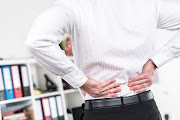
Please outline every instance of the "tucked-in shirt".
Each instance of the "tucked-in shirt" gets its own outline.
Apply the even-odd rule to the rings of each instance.
[[[118,83],[122,83],[120,87],[122,91],[117,93],[118,97],[123,96],[130,96],[135,94],[133,90],[132,92],[127,85],[130,78],[140,75],[144,64],[150,59],[159,68],[171,60],[180,56],[180,4],[176,3],[168,2],[161,0],[58,0],[53,3],[53,5],[41,13],[33,22],[28,34],[26,42],[27,47],[40,65],[51,72],[61,77],[74,87],[78,89],[85,100],[92,99],[96,99],[87,93],[85,97],[82,94],[79,87],[83,85],[88,80],[87,75],[88,76],[98,81],[103,82],[114,78]],[[170,40],[159,50],[155,50],[154,45],[156,28],[173,31],[177,30],[177,34]],[[60,49],[59,44],[62,40],[64,34],[70,35],[72,39],[72,48],[74,60],[74,63],[69,60],[64,51]]]

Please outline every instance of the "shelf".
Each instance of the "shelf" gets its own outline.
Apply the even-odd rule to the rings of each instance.
[[[44,93],[39,95],[35,95],[35,99],[37,99],[47,97],[59,95],[61,94],[60,91],[58,91],[54,92]]]
[[[67,89],[69,90],[64,90],[64,94],[74,93],[75,92],[79,92],[78,89]]]
[[[22,102],[28,102],[32,103],[32,109],[35,111],[32,113],[36,112],[36,100],[39,99],[46,97],[57,96],[61,95],[62,99],[64,115],[64,119],[67,120],[71,120],[69,119],[68,118],[67,111],[67,107],[72,107],[77,106],[82,103],[81,102],[79,99],[80,96],[78,95],[79,91],[78,89],[71,89],[63,90],[63,85],[62,80],[60,77],[52,76],[54,79],[52,80],[58,79],[56,80],[60,80],[60,84],[58,84],[58,89],[59,91],[44,93],[37,95],[33,95],[33,94],[31,96],[20,98],[8,100],[0,101],[0,120],[1,120],[1,105],[4,105],[12,103],[12,104],[15,103],[19,104]],[[40,73],[38,74],[37,70],[39,70],[38,62],[33,58],[28,57],[30,58],[18,59],[10,59],[0,60],[0,66],[9,65],[27,65],[29,81],[30,83],[30,89],[32,94],[33,92],[34,90],[33,85],[35,78],[38,82],[40,75],[39,77],[37,76],[42,74]],[[73,56],[67,56],[69,60],[74,61]],[[46,73],[48,71],[44,71],[45,69],[44,70],[40,68],[40,72],[44,73],[42,72]],[[35,120],[37,120],[37,116],[35,116]],[[69,99],[66,98],[68,95]],[[74,99],[78,101],[73,101]],[[72,100],[68,100],[71,99],[72,97]],[[42,82],[40,81],[39,81],[40,83]]]
[[[25,59],[10,59],[4,60],[0,60],[0,66],[7,65],[12,65],[21,64],[25,64],[29,63],[34,64],[38,62],[33,58],[27,58]],[[66,56],[71,60],[73,60],[73,56]]]
[[[32,100],[32,97],[31,96],[19,98],[8,100],[0,101],[0,105],[12,103],[19,102],[23,101]]]
[[[14,59],[4,60],[0,60],[0,65],[8,65],[21,64],[27,64],[28,62],[34,60],[32,58],[30,59]]]

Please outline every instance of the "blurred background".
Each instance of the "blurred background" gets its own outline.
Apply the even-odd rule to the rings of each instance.
[[[27,99],[24,95],[25,100],[22,98],[12,101],[4,100],[0,101],[0,112],[6,111],[10,102],[15,102],[24,101],[19,103],[21,105],[29,104],[32,111],[34,108],[38,99],[41,101],[42,98],[57,97],[59,94],[62,98],[63,114],[64,118],[67,120],[74,119],[68,116],[70,112],[72,115],[72,108],[80,106],[82,101],[82,99],[77,90],[75,91],[65,91],[66,89],[75,90],[63,80],[52,75],[45,70],[44,70],[39,66],[36,63],[32,58],[31,54],[27,50],[24,45],[28,31],[31,26],[32,22],[39,14],[52,5],[55,0],[0,0],[0,16],[1,14],[0,23],[0,58],[5,59],[0,61],[0,66],[8,65],[10,66],[15,65],[19,66],[23,64],[23,65],[27,66],[28,70],[30,87],[31,95]],[[180,120],[180,90],[179,92],[180,84],[180,59],[176,58],[166,64],[157,70],[159,81],[153,84],[152,89],[154,93],[155,99],[162,115],[164,120],[165,116],[169,116],[169,120]],[[175,35],[176,31],[170,31],[157,29],[155,43],[155,49],[159,49],[169,40]],[[68,57],[73,61],[70,38],[65,34],[63,41],[60,46],[65,52]],[[44,77],[44,74],[47,74],[57,87],[57,89],[53,89],[52,91],[58,91],[57,93],[53,92],[50,95],[46,92],[52,92],[46,90],[46,86],[47,78]],[[76,94],[77,100],[71,100],[71,96],[75,93]],[[180,0],[165,0],[167,1],[176,2],[180,3]],[[32,103],[22,103],[27,101],[26,99]],[[31,119],[36,119],[38,120],[38,116]],[[60,79],[57,83],[56,79]],[[58,85],[61,81],[62,85]],[[3,113],[0,118],[0,120],[3,116]],[[43,96],[40,94],[45,94]],[[37,97],[36,95],[41,95]],[[59,114],[59,119],[61,116]],[[39,80],[41,80],[39,84]],[[42,82],[44,79],[44,83]],[[80,99],[81,101],[77,101]],[[33,72],[38,71],[40,72]],[[43,112],[43,106],[42,109]]]

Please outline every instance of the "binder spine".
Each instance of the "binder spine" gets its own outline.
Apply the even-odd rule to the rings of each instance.
[[[23,87],[23,95],[24,97],[29,96],[30,96],[30,87]]]
[[[44,120],[52,120],[51,115],[50,113],[49,115],[50,111],[49,101],[47,97],[43,98],[41,98],[42,109],[43,111],[43,116]],[[43,104],[44,99],[45,100],[47,100],[45,104]],[[47,103],[47,101],[48,101],[48,102]]]
[[[6,100],[5,91],[3,79],[1,66],[0,68],[0,101],[5,100]]]
[[[58,111],[59,117],[60,120],[64,120],[64,114],[62,101],[62,97],[60,96],[56,96],[56,103],[58,107]]]
[[[25,65],[20,65],[19,70],[20,74],[21,78],[20,76],[21,80],[21,84],[23,92],[23,95],[24,97],[29,96],[31,95],[30,90],[29,80],[28,77],[29,79],[27,68]]]
[[[2,75],[4,80],[5,90],[6,100],[13,99],[14,99],[14,93],[13,89],[12,78],[10,68],[10,66],[3,66],[2,68],[2,72],[3,74]],[[9,79],[8,78],[6,79],[4,78],[8,76],[4,76],[4,69],[8,69],[9,70],[5,72],[8,72],[9,77],[8,75]],[[11,88],[10,89],[6,88],[6,84],[10,84],[9,85]]]
[[[23,95],[21,84],[20,76],[19,67],[16,65],[12,65],[14,66],[10,66],[11,70],[12,81],[13,83],[14,96],[15,98],[19,98],[23,97],[22,93]],[[18,87],[15,88],[15,84],[16,84],[19,83]],[[15,67],[14,71],[13,72],[13,67]],[[15,75],[17,77],[18,75],[18,78],[15,78]]]
[[[6,98],[5,91],[3,90],[1,91],[0,92],[0,101],[5,100],[6,100]]]

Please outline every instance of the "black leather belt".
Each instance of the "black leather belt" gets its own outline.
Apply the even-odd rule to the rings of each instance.
[[[152,93],[149,89],[148,91],[138,94],[131,96],[123,97],[107,98],[100,99],[86,100],[84,104],[83,105],[84,110],[95,109],[110,107],[126,106],[128,105],[135,104],[141,102],[147,101],[152,99],[154,98]]]

